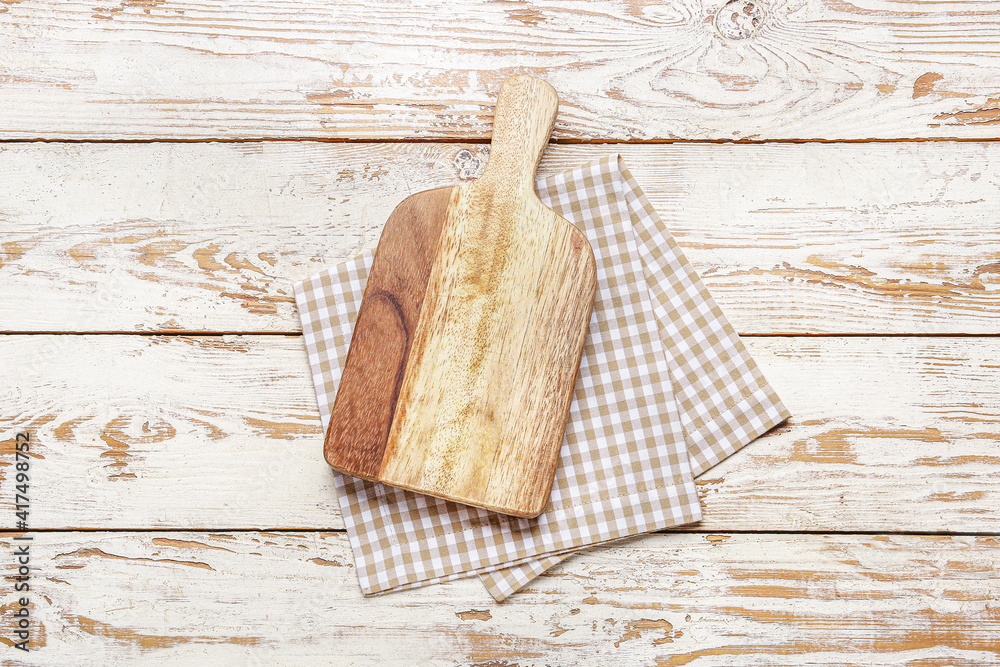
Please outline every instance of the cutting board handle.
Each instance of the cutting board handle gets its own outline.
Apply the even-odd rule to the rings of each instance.
[[[558,105],[558,97],[554,88],[544,80],[526,75],[517,75],[505,79],[498,96],[493,123],[493,131],[489,159],[481,180],[490,181],[506,181],[504,191],[521,195],[525,190],[534,194],[535,173],[554,126]]]

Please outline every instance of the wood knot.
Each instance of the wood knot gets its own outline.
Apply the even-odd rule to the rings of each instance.
[[[731,40],[744,40],[752,38],[758,31],[763,24],[766,14],[762,5],[755,0],[729,0],[717,13],[715,19],[715,26],[722,37]]]
[[[455,156],[453,163],[458,172],[458,177],[463,180],[473,179],[481,176],[485,165],[481,159],[467,149],[462,149]]]

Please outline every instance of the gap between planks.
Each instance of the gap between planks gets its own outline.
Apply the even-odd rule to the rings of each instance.
[[[441,137],[359,138],[307,136],[297,137],[277,137],[261,136],[255,137],[117,139],[21,138],[0,139],[0,145],[7,144],[47,143],[56,144],[186,144],[209,143],[235,144],[246,143],[301,143],[305,142],[347,144],[472,144],[489,145],[490,138]],[[945,142],[988,143],[1000,142],[1000,137],[911,137],[840,139],[806,138],[800,139],[777,138],[771,139],[670,139],[662,138],[642,140],[563,138],[552,139],[548,144],[569,145],[599,145],[603,146],[624,145],[711,144],[719,145],[816,144],[867,144]]]
[[[245,330],[217,331],[175,330],[135,331],[113,330],[83,331],[50,331],[38,330],[30,331],[8,330],[0,331],[0,336],[44,335],[49,336],[96,336],[187,337],[261,336],[297,338],[302,336],[302,332],[290,331],[249,331]],[[858,339],[869,338],[917,338],[946,339],[953,338],[986,339],[1000,337],[1000,333],[860,333],[769,332],[767,333],[739,333],[740,338],[854,338]]]
[[[667,535],[674,534],[697,535],[776,535],[857,536],[970,537],[1000,537],[1000,532],[988,531],[918,531],[906,530],[890,532],[886,531],[788,530],[773,529],[769,530],[740,529],[714,530],[707,531],[688,528],[684,529],[667,529],[651,531],[630,536],[609,542],[600,542],[580,547],[575,553],[591,548],[608,546],[648,535]],[[212,534],[235,533],[307,533],[328,534],[346,533],[346,528],[307,528],[285,527],[252,528],[244,527],[205,528],[197,527],[190,528],[150,527],[145,528],[127,527],[104,528],[70,527],[66,528],[30,528],[26,531],[0,529],[0,537],[12,535],[74,533],[175,533],[179,532]]]

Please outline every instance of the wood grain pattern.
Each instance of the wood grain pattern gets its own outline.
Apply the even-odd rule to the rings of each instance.
[[[813,665],[895,664],[979,666],[1000,664],[1000,617],[995,606],[1000,578],[997,537],[903,536],[880,535],[682,534],[656,535],[590,551],[563,563],[502,605],[484,600],[485,590],[474,578],[362,600],[358,590],[350,547],[344,533],[224,532],[216,533],[52,533],[36,535],[32,552],[44,568],[35,579],[34,611],[40,643],[33,653],[5,650],[7,665],[316,664],[360,664],[645,665],[705,667],[730,664]],[[0,636],[7,639],[12,616],[3,615]],[[0,547],[11,552],[10,535],[0,537]]]
[[[32,525],[38,529],[253,528],[343,529],[331,473],[322,456],[323,435],[301,339],[277,336],[0,336],[0,377],[17,379],[0,386],[0,514],[0,526],[13,527],[12,436],[29,429],[37,457],[31,462],[43,494],[32,509]],[[751,353],[794,415],[792,422],[745,449],[697,480],[705,517],[696,530],[997,532],[1000,524],[997,430],[1000,419],[1000,349],[992,338],[775,338],[746,338]],[[220,484],[220,479],[238,479],[240,483]]]
[[[656,140],[892,139],[936,137],[997,138],[1000,119],[1000,35],[993,3],[848,2],[761,2],[762,24],[745,34],[729,33],[725,19],[734,13],[725,0],[648,3],[637,0],[595,0],[582,7],[575,0],[536,0],[513,3],[485,0],[371,3],[263,0],[217,5],[180,0],[104,3],[69,0],[65,2],[0,2],[0,60],[5,64],[4,94],[0,102],[0,136],[6,138],[131,139],[279,138],[396,139],[418,138],[487,139],[495,94],[505,77],[522,72],[542,77],[564,92],[564,113],[555,133],[560,139],[637,141]]]
[[[389,217],[382,232],[352,336],[351,345],[339,386],[324,444],[324,458],[334,468],[365,479],[379,479],[387,443],[426,291],[453,188],[441,188],[412,195],[402,202]]]
[[[378,479],[389,484],[515,516],[532,517],[540,514],[548,500],[596,291],[596,263],[588,240],[577,228],[542,204],[534,190],[535,173],[556,116],[558,98],[549,83],[530,77],[513,77],[505,83],[498,98],[490,160],[482,177],[453,191],[403,379]]]
[[[0,213],[0,283],[8,287],[0,301],[0,328],[6,331],[242,332],[299,331],[290,284],[373,247],[394,206],[411,194],[479,176],[488,153],[483,146],[435,144],[272,144],[6,144],[0,152]],[[550,146],[539,173],[556,173],[619,152],[739,333],[1000,333],[1000,235],[997,184],[1000,180],[1000,143],[895,143],[891,144]]]

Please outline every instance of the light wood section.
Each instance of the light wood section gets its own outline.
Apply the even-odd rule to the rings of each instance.
[[[0,429],[9,438],[19,429],[31,429],[41,499],[32,506],[31,525],[39,529],[94,528],[343,528],[331,474],[322,454],[323,437],[301,338],[273,336],[34,336],[0,336],[0,370],[9,381],[3,387]],[[993,338],[747,338],[747,347],[794,416],[788,425],[752,444],[697,480],[705,517],[695,530],[996,532],[1000,516],[1000,487],[997,426],[1000,421],[1000,348]],[[0,466],[0,527],[14,527],[12,467]],[[12,440],[0,448],[1,462],[11,463]],[[219,479],[237,479],[240,483],[220,484]]]
[[[250,144],[95,145],[7,144],[0,153],[0,218],[4,227],[0,247],[0,328],[6,331],[299,331],[290,284],[375,246],[384,223],[397,204],[413,193],[470,180],[481,173],[488,152],[484,146],[437,144]],[[1000,143],[893,143],[889,144],[582,146],[551,145],[539,169],[544,175],[562,171],[619,152],[739,333],[1000,333],[1000,210],[995,183],[1000,182]]]
[[[483,586],[474,578],[362,600],[345,535],[339,533],[226,532],[166,532],[158,533],[69,533],[36,535],[32,555],[46,567],[32,580],[37,650],[28,654],[6,649],[6,664],[264,664],[329,665],[332,655],[341,664],[531,664],[611,666],[649,664],[698,667],[745,662],[773,665],[918,664],[977,666],[997,663],[1000,620],[994,603],[1000,593],[996,537],[848,535],[692,534],[655,535],[589,551],[561,564],[502,605],[486,600]],[[0,636],[8,642],[11,614],[3,615]],[[5,552],[13,550],[9,536],[0,536]]]
[[[596,290],[596,266],[591,246],[582,232],[540,202],[534,188],[535,173],[556,116],[558,100],[552,86],[533,77],[513,77],[503,84],[498,101],[490,160],[481,178],[453,190],[406,367],[378,481],[510,515],[531,518],[541,513],[548,500]]]
[[[558,138],[610,140],[881,139],[940,137],[997,138],[1000,86],[1000,36],[994,3],[922,3],[762,2],[762,23],[747,34],[730,31],[732,8],[723,0],[648,3],[598,0],[581,5],[571,0],[512,3],[485,0],[378,3],[256,0],[222,5],[176,0],[101,4],[74,0],[63,2],[0,2],[4,94],[0,101],[0,137],[92,139],[317,138],[349,139],[489,138],[493,101],[503,79],[521,72],[546,78],[563,94],[564,110],[555,134]]]

